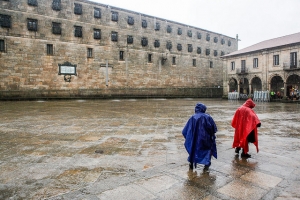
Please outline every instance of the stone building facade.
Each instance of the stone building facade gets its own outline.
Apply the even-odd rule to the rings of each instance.
[[[236,91],[243,94],[251,95],[255,91],[266,91],[275,92],[279,98],[286,97],[292,99],[291,92],[297,92],[300,88],[300,62],[299,58],[300,48],[300,33],[290,34],[285,36],[264,41],[243,49],[231,53],[223,56],[224,62],[224,81],[223,85],[224,89],[224,96],[227,96],[229,92]]]
[[[121,96],[125,97],[168,96],[178,96],[211,97],[222,96],[223,72],[223,64],[221,56],[237,50],[237,42],[234,38],[199,28],[119,8],[83,0],[1,0],[0,6],[0,99],[20,98],[63,98],[86,97],[112,97]]]

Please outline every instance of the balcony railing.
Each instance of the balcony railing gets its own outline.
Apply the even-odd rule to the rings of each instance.
[[[248,74],[248,68],[237,68],[236,70],[236,74]]]
[[[295,70],[299,70],[300,68],[300,60],[295,67],[295,65],[290,65],[292,64],[288,62],[284,62],[283,65],[283,70],[288,70],[286,71]]]

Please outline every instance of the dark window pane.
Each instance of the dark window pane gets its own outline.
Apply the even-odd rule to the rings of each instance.
[[[156,22],[155,29],[156,31],[160,30],[160,23]]]
[[[178,28],[178,35],[182,35],[182,29],[180,28]]]
[[[197,33],[197,38],[200,39],[201,39],[202,36],[200,32]]]
[[[0,13],[0,26],[3,27],[7,28],[11,28],[11,16],[7,15],[1,15]]]
[[[206,37],[206,41],[210,41],[210,34],[207,34]]]
[[[82,37],[82,27],[80,26],[75,26],[75,30],[74,35],[76,37]]]
[[[142,38],[141,42],[142,46],[147,46],[148,44],[148,39],[146,38]]]
[[[180,51],[182,50],[182,45],[181,44],[177,44],[177,50]]]
[[[94,17],[97,18],[101,18],[101,9],[99,8],[94,8]]]
[[[127,38],[127,43],[129,44],[133,44],[133,36],[128,35]]]
[[[155,49],[156,48],[160,47],[160,44],[159,40],[155,40],[154,45]]]
[[[101,30],[99,29],[94,29],[94,39],[101,39]]]
[[[74,14],[81,15],[82,13],[82,5],[77,3],[74,3]]]
[[[134,25],[134,18],[130,16],[128,16],[128,24],[130,25]]]
[[[38,21],[34,19],[28,19],[27,24],[28,30],[33,31],[37,31],[37,29]]]
[[[201,54],[201,47],[197,47],[197,54]]]
[[[114,41],[118,41],[118,33],[116,32],[112,32],[111,35],[111,40]]]
[[[37,0],[28,0],[28,5],[33,6],[37,6],[38,5]]]
[[[61,10],[61,0],[53,0],[52,5],[52,9],[57,11]]]
[[[166,48],[170,51],[172,48],[172,44],[169,40],[166,45]]]
[[[146,20],[142,20],[142,26],[143,28],[147,28],[147,21]]]
[[[187,33],[188,37],[192,37],[192,31],[190,30],[189,29]]]
[[[47,55],[53,55],[53,44],[47,44]]]
[[[5,44],[4,40],[0,40],[0,50],[1,52],[5,52]]]
[[[169,24],[167,27],[167,33],[171,33],[172,32],[172,28]]]
[[[118,21],[118,12],[112,12],[111,18],[112,16],[111,20],[114,21]]]
[[[61,25],[62,24],[53,22],[52,25],[52,33],[55,34],[61,34]]]
[[[188,52],[192,52],[193,50],[192,44],[188,44]]]

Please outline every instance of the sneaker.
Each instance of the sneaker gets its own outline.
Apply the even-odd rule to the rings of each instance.
[[[251,155],[247,153],[246,155],[244,152],[241,154],[241,157],[250,158],[251,156]]]
[[[241,149],[242,148],[238,147],[235,149],[235,153],[239,154],[239,152]]]

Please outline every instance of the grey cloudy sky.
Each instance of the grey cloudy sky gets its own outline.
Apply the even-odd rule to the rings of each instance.
[[[90,0],[92,1],[133,11],[182,23],[211,31],[235,38],[237,33],[241,40],[239,43],[239,49],[247,47],[262,41],[291,34],[300,32],[299,12],[300,6],[300,0]]]

